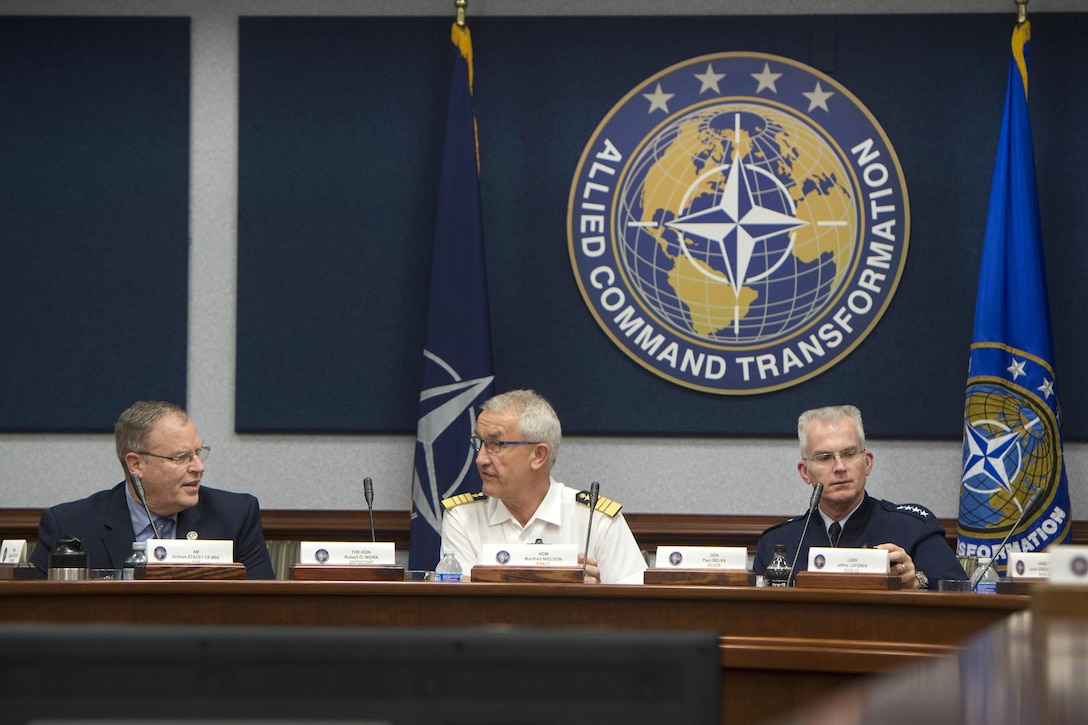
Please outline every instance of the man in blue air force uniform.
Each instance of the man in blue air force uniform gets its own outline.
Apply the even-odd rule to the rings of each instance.
[[[191,539],[233,540],[235,560],[245,564],[248,579],[275,579],[263,532],[258,502],[254,496],[203,487],[204,461],[210,449],[204,445],[191,418],[180,408],[170,403],[139,401],[122,413],[115,427],[115,447],[126,479],[112,488],[77,501],[56,505],[43,512],[39,526],[39,540],[30,557],[41,579],[47,575],[49,554],[59,537],[70,535],[80,539],[88,555],[88,568],[121,568],[132,550],[132,542],[156,537],[156,527],[162,538],[184,537]],[[155,518],[153,525],[135,491],[129,474],[136,474],[141,479],[148,507]]]
[[[805,525],[805,514],[764,530],[759,540],[753,570],[762,575],[773,557],[774,544],[786,544],[788,563],[797,555],[797,571],[807,569],[810,546],[871,547],[888,550],[891,571],[901,579],[903,589],[926,589],[941,579],[965,579],[966,575],[945,538],[945,531],[931,510],[917,504],[896,504],[871,497],[865,491],[866,480],[873,468],[873,454],[865,448],[865,434],[860,412],[856,407],[847,405],[808,410],[799,417],[798,431],[801,453],[798,470],[805,483],[812,486],[819,482],[824,484],[824,490],[803,542],[800,538]]]

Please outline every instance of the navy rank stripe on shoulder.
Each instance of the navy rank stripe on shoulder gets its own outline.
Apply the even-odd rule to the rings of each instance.
[[[793,516],[782,521],[776,524],[769,526],[764,533],[778,528],[799,520],[803,520],[807,515],[803,514],[801,515]]]
[[[443,499],[441,503],[444,510],[449,510],[460,505],[477,501],[487,500],[488,496],[482,492],[464,493]]]
[[[595,507],[596,511],[613,518],[621,510],[622,505],[603,496],[598,496],[597,503]],[[579,491],[575,497],[577,502],[584,505],[589,505],[590,495],[588,491]]]

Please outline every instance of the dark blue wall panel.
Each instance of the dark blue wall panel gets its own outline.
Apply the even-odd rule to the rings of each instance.
[[[484,211],[497,389],[534,386],[553,401],[568,432],[598,434],[792,435],[797,413],[814,405],[851,401],[862,407],[871,433],[882,436],[958,438],[962,435],[962,410],[980,250],[1004,92],[1013,18],[1004,14],[962,16],[627,18],[484,18],[473,20]],[[604,335],[583,302],[570,267],[565,227],[568,190],[584,145],[615,102],[647,77],[687,58],[727,50],[783,55],[825,71],[856,95],[882,125],[900,156],[910,195],[912,226],[907,266],[895,299],[873,333],[840,364],[809,382],[764,395],[727,397],[680,388],[637,366]],[[414,430],[441,133],[449,71],[447,19],[264,18],[241,21],[241,132],[237,426],[241,431],[409,431]],[[1078,314],[1081,279],[1088,270],[1088,207],[1081,202],[1088,149],[1069,132],[1071,122],[1088,116],[1088,93],[1069,80],[1088,74],[1088,14],[1040,14],[1033,19],[1031,99],[1058,368],[1067,438],[1088,438],[1088,394],[1078,362],[1088,355]]]
[[[189,96],[189,20],[172,18],[2,17],[0,21],[0,244],[3,251],[0,280],[0,431],[110,431],[119,413],[137,398],[162,398],[185,405],[188,302]]]

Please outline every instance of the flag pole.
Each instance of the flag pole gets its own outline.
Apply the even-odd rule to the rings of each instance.
[[[1018,15],[1017,25],[1023,25],[1027,20],[1027,5],[1029,0],[1014,0],[1017,7]],[[459,4],[462,0],[457,0]],[[463,1],[467,3],[467,0],[463,0]]]
[[[466,23],[466,11],[468,3],[468,0],[455,0],[454,4],[456,9],[456,24],[460,27],[465,27]],[[1022,10],[1021,12],[1021,16],[1026,15],[1026,11]],[[1022,1],[1026,3],[1026,0],[1017,0],[1018,3]]]

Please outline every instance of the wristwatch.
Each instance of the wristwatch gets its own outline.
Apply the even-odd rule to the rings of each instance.
[[[916,577],[919,583],[919,590],[927,590],[929,587],[929,579],[927,575],[923,572],[919,570],[916,570]]]

